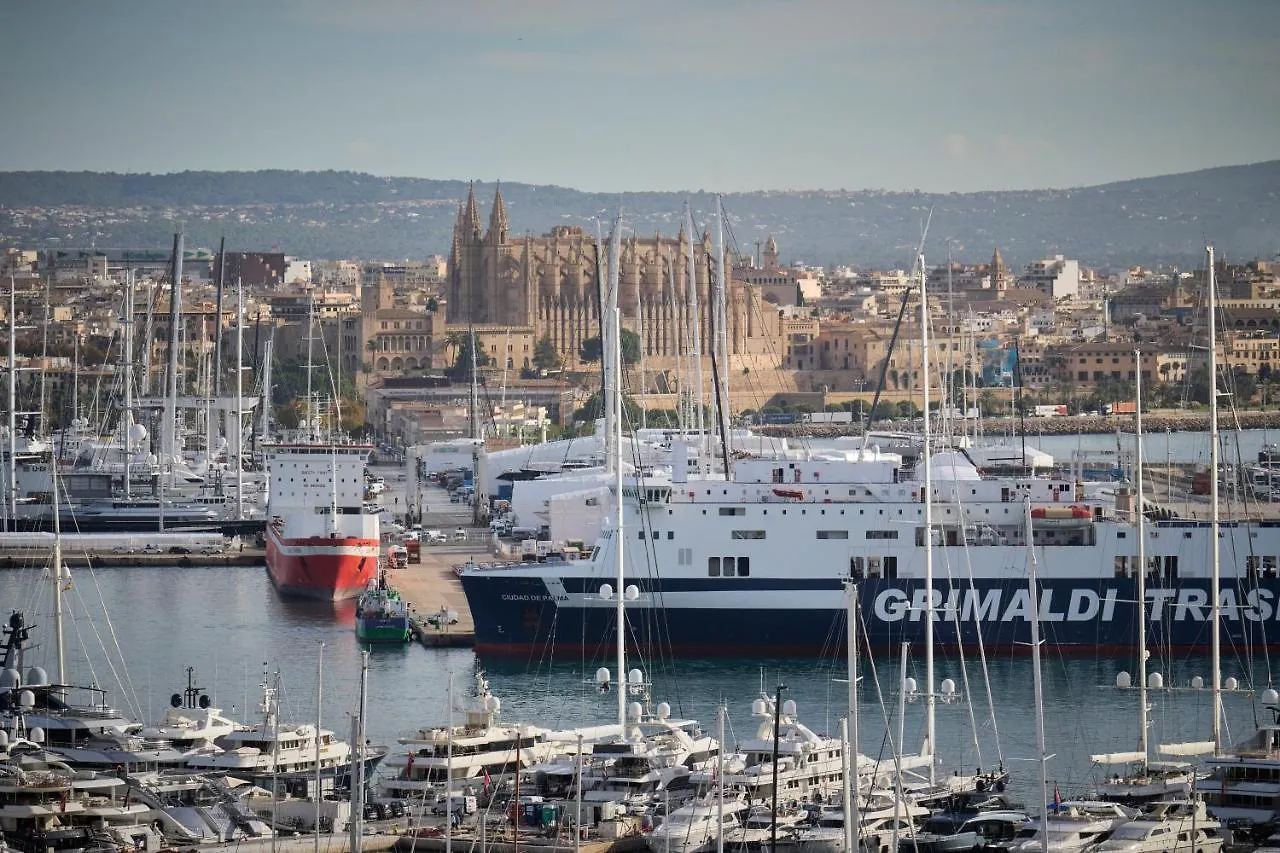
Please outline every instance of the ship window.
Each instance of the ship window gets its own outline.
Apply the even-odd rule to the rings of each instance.
[[[898,531],[894,530],[874,530],[870,529],[865,532],[865,538],[868,540],[896,540],[898,537]]]
[[[1245,562],[1247,574],[1254,575],[1259,571],[1259,560],[1257,556],[1253,555],[1248,555]]]
[[[1122,539],[1126,538],[1127,536],[1127,532],[1125,531],[1118,531],[1117,534],[1117,538]]]
[[[735,573],[735,557],[726,556],[721,558],[722,566],[722,575],[726,577],[732,577]]]
[[[849,532],[846,530],[818,530],[815,537],[820,540],[827,539],[843,539],[847,540],[849,537]]]
[[[674,538],[674,531],[667,531],[667,539],[669,540],[673,540]]]
[[[678,551],[678,561],[679,565],[692,565],[692,548],[680,548]]]
[[[897,556],[885,556],[883,560],[884,572],[885,579],[895,579],[897,576]]]
[[[724,516],[745,516],[745,507],[721,507],[719,510],[719,515]]]
[[[749,540],[762,540],[766,538],[766,531],[762,530],[732,530],[730,539]]]
[[[862,579],[864,571],[864,558],[860,556],[855,556],[850,558],[850,576],[854,579]]]
[[[708,557],[708,575],[712,577],[716,577],[720,576],[721,568],[721,562],[719,557]]]
[[[1128,575],[1128,556],[1119,555],[1114,558],[1114,573],[1117,578],[1122,578]]]
[[[881,559],[878,557],[868,557],[868,577],[879,577],[881,573]]]
[[[750,573],[750,557],[737,557],[737,572],[739,577],[747,577]]]
[[[1184,538],[1189,539],[1193,538],[1192,537],[1192,532],[1190,531],[1184,531]]]
[[[637,532],[637,538],[641,540],[645,540],[645,531],[641,530],[640,530],[638,531]]]

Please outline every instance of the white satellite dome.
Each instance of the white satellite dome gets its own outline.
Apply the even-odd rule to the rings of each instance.
[[[1125,671],[1119,671],[1115,678],[1115,684],[1117,688],[1124,689],[1129,689],[1132,683],[1132,678],[1129,672]]]
[[[139,423],[134,423],[129,429],[128,435],[130,440],[135,443],[139,443],[147,438],[148,432],[145,426]]]
[[[1157,672],[1149,673],[1148,680],[1148,689],[1158,690],[1163,689],[1164,683],[1161,673]]]

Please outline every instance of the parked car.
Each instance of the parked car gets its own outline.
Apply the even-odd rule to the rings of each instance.
[[[466,541],[467,537],[467,532],[463,527],[459,527],[454,530],[453,538],[455,542]]]

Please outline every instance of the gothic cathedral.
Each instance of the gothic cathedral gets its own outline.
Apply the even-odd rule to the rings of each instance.
[[[531,328],[535,340],[548,335],[563,359],[574,362],[583,341],[599,334],[596,239],[577,226],[555,226],[547,236],[510,238],[506,207],[498,187],[486,230],[482,230],[473,188],[457,216],[449,260],[448,323]],[[624,326],[640,335],[645,356],[655,368],[671,366],[677,354],[688,352],[691,333],[688,260],[692,252],[703,353],[709,349],[711,289],[713,274],[711,239],[706,233],[692,246],[683,230],[679,237],[625,238],[621,248],[619,300]],[[763,300],[758,287],[733,281],[730,273],[727,291],[727,314],[732,356],[768,361],[780,350],[780,321],[776,308]]]

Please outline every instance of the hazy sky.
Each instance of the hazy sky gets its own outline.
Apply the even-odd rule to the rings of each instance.
[[[722,190],[809,188],[965,190],[1066,186],[1280,158],[1280,3],[1270,0],[833,0],[829,2],[734,0],[456,0],[117,0],[2,0],[5,36],[0,51],[0,169],[76,169],[159,172],[192,169],[349,169],[392,175],[550,183],[590,190]]]

